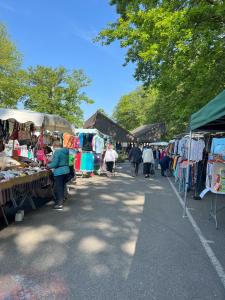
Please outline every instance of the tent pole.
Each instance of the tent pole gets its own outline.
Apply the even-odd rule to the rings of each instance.
[[[184,204],[183,217],[186,217],[187,215],[187,203],[188,205],[187,193],[189,182],[189,175],[190,171],[189,173],[190,161],[191,152],[192,136],[192,131],[190,130],[189,136],[188,153],[188,160],[186,172],[185,187]]]

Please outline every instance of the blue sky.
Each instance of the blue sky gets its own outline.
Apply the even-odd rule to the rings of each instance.
[[[99,44],[95,44],[91,41],[97,34],[107,23],[116,20],[115,8],[109,5],[107,0],[40,0],[36,1],[28,0],[0,0],[0,22],[3,22],[7,27],[10,35],[19,50],[23,55],[23,66],[43,65],[56,67],[62,65],[69,69],[83,69],[92,81],[92,86],[86,89],[87,94],[96,102],[92,105],[82,105],[85,119],[87,118],[99,108],[103,108],[107,113],[111,114],[114,107],[121,96],[133,90],[140,84],[134,80],[133,76],[134,68],[133,64],[123,68],[125,50],[120,48],[118,42],[108,47],[103,47]]]

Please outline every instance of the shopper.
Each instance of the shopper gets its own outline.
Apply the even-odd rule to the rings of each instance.
[[[104,160],[104,161],[106,165],[107,174],[109,177],[112,176],[113,169],[115,165],[116,159],[117,161],[118,156],[117,152],[113,149],[113,145],[111,144],[109,144],[105,153]]]
[[[155,170],[158,170],[158,167],[160,159],[161,154],[159,149],[158,148],[157,146],[153,151],[154,160]]]
[[[161,151],[160,150],[161,155],[160,156],[160,160],[161,160],[166,156],[168,151],[166,150],[168,149],[160,149]]]
[[[134,177],[138,175],[139,165],[142,161],[142,152],[140,148],[139,148],[137,144],[135,144],[135,146],[130,150],[129,155],[129,160],[131,163],[131,173],[132,177]]]
[[[161,167],[161,175],[165,177],[166,176],[166,172],[169,168],[170,164],[170,158],[167,153],[166,153],[164,157],[161,159],[159,163]]]
[[[152,149],[148,146],[147,145],[145,149],[144,149],[142,157],[143,161],[143,173],[145,176],[145,178],[149,178],[150,176],[151,171],[151,167],[154,163],[154,158]]]
[[[52,160],[48,165],[49,169],[53,169],[54,181],[55,204],[53,208],[57,210],[63,210],[63,203],[65,199],[65,189],[67,177],[70,172],[69,163],[69,150],[63,147],[60,141],[54,141],[53,146],[54,152]]]

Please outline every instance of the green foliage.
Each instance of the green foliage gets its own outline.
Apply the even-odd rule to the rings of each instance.
[[[122,96],[119,102],[114,110],[113,117],[118,123],[129,130],[131,130],[143,124],[149,123],[154,120],[151,117],[151,112],[154,105],[157,93],[155,90],[147,91],[140,87],[134,91],[129,94]]]
[[[110,117],[108,115],[103,108],[99,108],[97,111],[108,117]]]
[[[15,107],[19,98],[23,95],[23,89],[20,77],[19,67],[21,63],[21,57],[17,51],[14,44],[10,40],[5,27],[0,23],[0,107]]]
[[[82,93],[82,89],[90,84],[90,80],[86,76],[82,70],[73,70],[72,72],[68,72],[64,67],[55,68],[55,69],[48,67],[38,66],[36,67],[30,67],[25,75],[25,79],[27,88],[24,100],[24,104],[26,108],[36,111],[59,115],[68,120],[68,121],[77,125],[81,125],[83,118],[83,113],[79,105],[84,101],[87,103],[93,103],[83,91]]]
[[[15,45],[10,41],[5,27],[0,24],[0,107],[17,107],[19,102],[24,104],[25,108],[40,112],[44,112],[52,114],[57,114],[68,120],[69,122],[81,125],[83,118],[83,112],[80,107],[82,102],[93,103],[82,89],[86,87],[90,84],[90,80],[86,76],[82,70],[74,70],[69,72],[63,67],[53,69],[53,68],[41,66],[31,67],[27,70],[20,69],[21,63],[21,56],[16,49]]]
[[[182,0],[130,0],[112,0],[111,3],[117,5],[117,10],[121,15],[115,23],[111,24],[99,33],[98,40],[107,45],[119,39],[122,48],[127,48],[125,63],[131,62],[136,64],[135,79],[143,81],[149,92],[157,90],[157,98],[151,107],[152,119],[164,119],[169,127],[171,134],[182,131],[186,128],[190,114],[205,104],[224,88],[225,82],[225,46],[224,42],[225,32],[225,2],[221,0]],[[150,119],[149,115],[144,119]]]

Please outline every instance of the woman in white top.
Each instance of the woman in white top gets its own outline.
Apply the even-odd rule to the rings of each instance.
[[[143,159],[143,172],[145,176],[145,178],[149,178],[150,177],[151,165],[152,164],[154,163],[154,158],[152,149],[151,149],[148,145],[146,149],[144,149],[142,157]]]
[[[104,161],[106,164],[106,168],[110,175],[112,174],[113,169],[115,162],[118,157],[118,156],[117,152],[113,149],[113,145],[109,144],[105,153]]]

